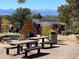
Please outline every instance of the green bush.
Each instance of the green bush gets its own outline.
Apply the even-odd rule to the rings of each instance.
[[[5,18],[4,16],[2,19],[2,32],[8,32],[9,24],[10,24],[10,20]]]
[[[54,31],[51,27],[47,26],[44,26],[42,29],[42,35],[46,35],[47,36],[53,31]]]

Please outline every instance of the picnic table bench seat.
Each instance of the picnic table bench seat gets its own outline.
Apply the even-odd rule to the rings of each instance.
[[[48,41],[46,41],[40,44],[50,44],[50,47],[53,47],[51,46],[55,44],[54,41],[50,40]]]
[[[43,47],[40,46],[35,46],[37,47],[26,48],[22,49],[25,51],[25,56],[28,56],[28,52],[33,50],[37,50],[37,53],[40,53],[40,49]]]
[[[9,54],[9,50],[11,49],[15,49],[16,48],[17,49],[18,48],[15,44],[14,46],[10,46],[4,47],[6,50],[6,54]],[[22,46],[20,46],[20,47],[22,51]]]

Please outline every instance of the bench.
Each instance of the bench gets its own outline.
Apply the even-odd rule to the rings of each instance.
[[[23,49],[25,52],[25,56],[28,56],[28,52],[33,50],[37,50],[37,53],[40,53],[40,49],[43,47],[38,46],[36,47],[27,48]]]
[[[40,44],[50,44],[50,47],[53,47],[51,46],[55,44],[54,41],[50,40],[51,41],[46,41]]]
[[[9,50],[12,49],[19,48],[16,46],[9,46],[4,48],[6,48],[6,54],[9,54]],[[22,46],[20,46],[21,51],[22,50]]]

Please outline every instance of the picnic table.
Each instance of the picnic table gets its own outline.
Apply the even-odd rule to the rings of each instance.
[[[21,34],[19,33],[0,33],[0,41],[5,42],[3,41],[11,40],[15,40],[13,39],[17,40],[15,38],[19,37]]]
[[[32,40],[37,40],[42,39],[42,48],[44,48],[44,40],[45,38],[49,38],[49,36],[41,36],[37,37],[32,37],[27,39]]]
[[[25,40],[21,41],[15,41],[8,43],[11,45],[17,45],[17,54],[20,54],[20,45],[25,44],[26,44],[27,48],[30,48],[30,44],[35,43],[37,44],[37,40]]]
[[[0,33],[0,37],[7,36],[20,36],[22,34],[18,33],[12,33],[6,32],[8,33]]]

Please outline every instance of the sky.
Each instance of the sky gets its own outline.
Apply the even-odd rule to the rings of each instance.
[[[0,0],[0,9],[15,9],[21,7],[25,8],[29,8],[33,10],[36,9],[41,10],[39,9],[46,10],[44,9],[53,10],[57,10],[58,7],[61,6],[61,5],[66,3],[65,0],[27,0],[27,2],[23,4],[21,4],[17,3],[17,0]]]

